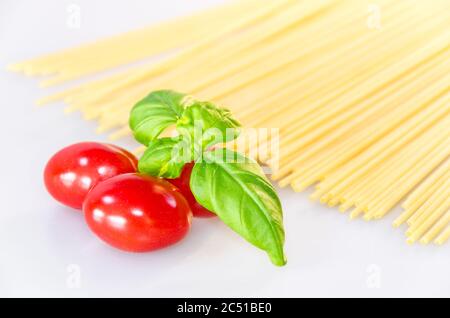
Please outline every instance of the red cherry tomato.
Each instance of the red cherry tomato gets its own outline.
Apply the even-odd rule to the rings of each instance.
[[[190,177],[195,163],[189,163],[185,165],[179,178],[175,179],[166,179],[181,190],[181,192],[187,200],[195,217],[201,217],[205,218],[217,216],[215,214],[202,206],[197,202],[190,188]]]
[[[84,200],[88,192],[96,185],[100,182],[107,179],[120,174],[133,172],[137,172],[137,161],[136,157],[127,151],[116,146],[94,142],[82,142],[67,147],[59,151],[50,159],[45,168],[44,177],[45,184],[48,191],[56,200],[66,205],[80,210]]]
[[[133,252],[143,252],[158,249],[175,243],[182,239],[189,231],[191,223],[192,213],[187,202],[176,187],[162,179],[136,174],[124,174],[107,180],[101,183],[89,192],[83,206],[86,221],[93,232],[105,242],[121,250]]]

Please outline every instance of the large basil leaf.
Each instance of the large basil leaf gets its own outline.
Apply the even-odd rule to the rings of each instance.
[[[284,238],[283,220],[281,203],[273,187],[266,178],[258,164],[250,159],[246,158],[239,154],[226,149],[217,149],[204,154],[206,161],[197,162],[192,171],[190,183],[192,192],[199,203],[206,208],[216,213],[228,226],[254,245],[266,251],[274,265],[283,266],[286,262],[283,250]]]
[[[196,102],[186,108],[182,116],[177,123],[177,129],[180,134],[192,140],[192,145],[199,145],[203,149],[207,149],[215,144],[224,143],[236,139],[239,134],[239,130],[237,128],[241,126],[238,121],[233,118],[230,111],[224,108],[220,108],[209,102]]]
[[[179,177],[185,164],[188,162],[192,161],[192,157],[189,145],[185,143],[185,141],[179,138],[160,138],[150,142],[147,149],[139,161],[138,166],[139,171],[143,173],[158,177],[170,178],[171,179]]]
[[[156,138],[168,127],[175,124],[182,114],[186,103],[186,95],[176,92],[168,90],[154,91],[136,104],[133,108],[130,115],[129,124],[136,140],[145,145]]]

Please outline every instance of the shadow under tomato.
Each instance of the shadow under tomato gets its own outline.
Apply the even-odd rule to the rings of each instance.
[[[140,272],[147,275],[150,271],[152,276],[165,274],[172,268],[196,258],[205,246],[207,242],[213,238],[218,230],[226,229],[218,218],[206,219],[193,218],[191,230],[185,238],[173,245],[152,252],[138,253],[125,252],[114,248],[99,239],[89,229],[84,220],[83,212],[55,204],[55,208],[48,212],[54,215],[48,219],[47,232],[50,242],[54,242],[51,247],[56,255],[61,258],[80,265],[87,276],[98,282],[105,282],[112,279],[131,279],[123,275],[124,271],[130,271]],[[140,284],[140,280],[132,278],[130,282]],[[221,249],[216,249],[210,254],[221,253]]]

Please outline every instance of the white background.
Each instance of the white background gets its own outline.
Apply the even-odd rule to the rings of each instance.
[[[80,213],[64,207],[52,200],[43,188],[42,171],[47,159],[56,151],[71,143],[88,140],[106,140],[105,136],[95,135],[95,123],[82,121],[79,115],[64,116],[62,104],[39,109],[32,104],[36,98],[50,92],[37,89],[37,81],[4,71],[6,64],[149,24],[220,2],[220,0],[194,1],[179,0],[75,1],[81,10],[81,24],[79,30],[67,27],[69,1],[35,1],[1,0],[0,5],[0,100],[1,136],[0,278],[0,296],[57,296],[62,297],[99,296],[186,297],[230,297],[367,296],[450,296],[450,243],[443,247],[408,246],[404,240],[403,230],[393,230],[390,225],[398,210],[379,222],[350,221],[335,210],[325,208],[308,200],[307,193],[298,194],[286,189],[280,191],[285,213],[287,266],[283,268],[272,266],[264,253],[250,246],[217,220],[195,220],[190,235],[176,246],[148,254],[126,254],[106,246],[89,232]],[[136,145],[130,140],[124,140],[119,144],[131,148]],[[80,286],[74,284],[79,269]]]

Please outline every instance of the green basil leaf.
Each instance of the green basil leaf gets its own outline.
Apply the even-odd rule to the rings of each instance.
[[[181,116],[188,101],[185,94],[183,94],[168,90],[154,91],[136,104],[131,111],[129,122],[129,125],[133,133],[136,140],[145,145],[156,138],[168,127],[175,124]]]
[[[204,154],[206,160],[196,163],[191,174],[190,185],[193,193],[199,204],[214,212],[232,229],[258,248],[265,250],[274,264],[279,266],[286,265],[286,259],[283,251],[284,239],[283,219],[281,203],[272,185],[267,179],[257,163],[239,154],[226,149],[218,149]]]
[[[240,125],[238,121],[233,118],[230,111],[224,108],[220,108],[209,102],[195,102],[186,108],[182,116],[178,121],[176,126],[179,133],[187,138],[191,138],[193,141],[192,145],[200,145],[202,150],[207,149],[216,144],[223,143],[236,139],[239,135],[239,129]]]
[[[170,178],[171,179],[179,177],[185,164],[192,161],[192,156],[190,150],[190,145],[186,144],[185,141],[179,138],[160,138],[150,142],[147,149],[139,161],[138,166],[138,170],[142,173],[158,177]]]

